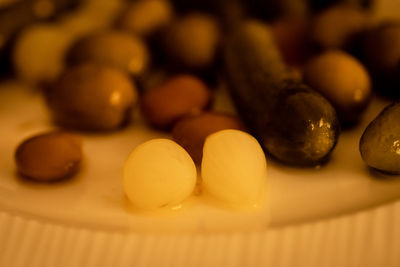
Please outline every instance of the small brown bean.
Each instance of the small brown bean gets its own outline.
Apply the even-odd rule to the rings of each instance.
[[[25,140],[17,148],[15,154],[15,159],[18,171],[22,176],[39,181],[54,181],[69,177],[76,173],[79,169],[82,157],[82,142],[80,138],[74,135],[57,131],[52,132],[48,132],[36,135]]]
[[[145,119],[154,127],[164,129],[169,128],[176,121],[180,118],[191,113],[198,112],[207,107],[211,99],[211,92],[202,81],[195,77],[190,75],[180,75],[174,77],[149,91],[144,94],[141,100],[142,113]]]
[[[235,129],[245,131],[246,128],[239,118],[228,114],[217,112],[205,112],[198,115],[190,116],[184,118],[175,123],[172,132],[173,139],[179,144],[186,149],[193,159],[195,163],[200,164],[201,162],[203,151],[203,146],[207,136],[218,131],[226,129]]]
[[[110,31],[108,32],[98,33],[87,36],[77,42],[72,46],[67,54],[67,60],[69,65],[73,65],[88,61],[96,63],[109,65],[120,68],[125,71],[135,76],[140,76],[147,69],[150,59],[149,51],[144,43],[140,38],[128,33],[115,31]]]
[[[350,55],[344,52],[334,50],[325,52],[309,61],[304,69],[304,79],[312,88],[318,91],[328,99],[336,109],[341,120],[346,123],[356,122],[367,104],[371,94],[371,90],[370,79],[368,73],[362,64],[356,59]]]
[[[112,130],[116,129],[129,119],[130,111],[133,105],[137,100],[137,94],[136,89],[128,76],[118,69],[105,66],[99,66],[91,64],[83,64],[74,67],[66,71],[61,77],[55,85],[53,89],[48,92],[48,102],[56,121],[63,126],[68,128],[88,130]]]

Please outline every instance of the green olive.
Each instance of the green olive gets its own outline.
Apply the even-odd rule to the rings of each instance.
[[[167,26],[173,18],[173,12],[172,7],[168,0],[139,0],[131,3],[124,12],[119,20],[118,25],[120,28],[141,36],[148,36]]]
[[[220,38],[219,28],[215,18],[208,15],[197,13],[188,14],[174,23],[173,23],[166,32],[165,37],[165,48],[168,56],[173,63],[186,67],[196,69],[202,69],[210,66],[214,62],[216,53]]]
[[[389,105],[384,109],[381,112],[366,128],[360,140],[359,148],[361,156],[365,163],[371,167],[387,173],[400,174],[400,125],[399,121],[400,115],[400,102],[394,102],[393,104]]]
[[[98,33],[87,36],[75,43],[70,49],[67,54],[67,60],[69,65],[73,65],[88,61],[96,63],[109,65],[120,68],[125,71],[135,76],[140,76],[147,69],[150,59],[149,51],[144,43],[140,38],[128,33],[115,31],[110,31],[108,32]]]
[[[48,102],[56,121],[63,126],[70,128],[88,130],[112,130],[116,129],[129,119],[130,111],[133,105],[137,100],[137,95],[136,88],[128,76],[123,72],[118,69],[106,66],[100,66],[89,63],[76,66],[66,71],[55,84],[53,88],[48,93]]]
[[[331,50],[314,57],[307,63],[304,69],[304,80],[314,89],[318,91],[327,98],[336,109],[341,120],[345,123],[350,123],[357,122],[368,104],[371,94],[371,84],[368,72],[362,64],[354,57],[344,52],[337,50]]]

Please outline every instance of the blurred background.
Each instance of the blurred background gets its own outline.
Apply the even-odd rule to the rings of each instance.
[[[0,0],[0,77],[14,76],[32,83],[48,82],[55,79],[65,66],[65,55],[70,47],[79,40],[88,35],[108,29],[116,29],[131,32],[141,36],[153,48],[155,36],[177,19],[187,13],[196,12],[211,14],[218,24],[225,28],[240,17],[255,17],[276,25],[278,43],[283,50],[285,58],[291,63],[297,64],[305,60],[304,51],[294,51],[300,50],[298,43],[307,40],[315,41],[313,45],[325,48],[331,44],[322,43],[329,41],[317,39],[326,37],[314,36],[310,39],[307,35],[311,30],[310,21],[315,20],[324,20],[321,31],[335,31],[329,28],[345,28],[349,32],[359,31],[364,28],[367,22],[375,21],[391,20],[397,17],[400,6],[400,2],[396,0],[280,0],[250,1],[230,0],[194,0],[190,1],[182,0],[137,1],[119,0]],[[328,14],[326,20],[317,18],[331,7],[345,6],[350,8],[346,11],[340,10],[335,13],[344,13],[347,15]],[[158,53],[156,49],[152,49],[153,56],[152,63],[159,62],[165,53]],[[346,18],[345,22],[339,21],[340,26],[334,22],[342,17]],[[137,2],[148,2],[148,5],[138,5]]]

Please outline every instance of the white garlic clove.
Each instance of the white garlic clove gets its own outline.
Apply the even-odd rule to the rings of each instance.
[[[197,175],[195,164],[187,152],[180,146],[171,140],[165,139],[153,139],[136,147],[129,156],[124,166],[123,175],[123,184],[124,190],[128,198],[135,207],[147,210],[151,210],[166,206],[171,206],[178,205],[185,199],[192,194],[196,183]]]
[[[201,165],[203,187],[206,192],[231,206],[238,207],[258,206],[265,197],[267,168],[266,159],[263,151],[257,140],[250,135],[242,131],[229,129],[220,131],[207,137],[204,145],[203,152],[202,167]]]

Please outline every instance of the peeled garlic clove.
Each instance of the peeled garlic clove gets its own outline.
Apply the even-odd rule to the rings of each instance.
[[[220,131],[208,136],[205,142],[203,150],[203,156],[201,168],[202,174],[202,179],[204,191],[209,193],[218,199],[227,203],[228,205],[237,207],[256,206],[263,200],[265,194],[267,169],[266,159],[263,151],[260,145],[256,139],[250,135],[242,131],[229,129]]]
[[[138,208],[148,210],[153,210],[161,207],[178,205],[192,193],[196,184],[197,174],[195,164],[187,152],[180,146],[171,140],[165,139],[153,139],[136,147],[129,156],[124,166],[123,175],[123,185],[125,193],[133,205]]]

